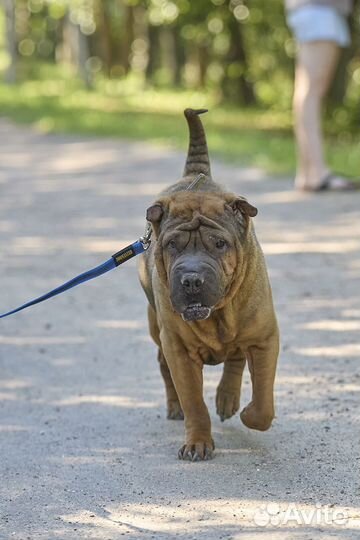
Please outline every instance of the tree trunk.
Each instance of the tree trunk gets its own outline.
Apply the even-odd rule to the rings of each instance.
[[[198,55],[199,77],[199,84],[201,88],[205,87],[206,83],[206,78],[208,63],[208,49],[206,45],[199,45],[198,48]]]
[[[160,29],[160,47],[161,67],[163,67],[167,75],[168,81],[172,86],[175,81],[176,62],[175,47],[174,35],[171,28],[168,26],[161,26]]]
[[[174,40],[174,52],[176,61],[174,71],[174,82],[176,86],[182,86],[182,75],[186,60],[184,44],[181,38],[180,29],[178,25],[173,26]]]
[[[4,0],[5,7],[6,25],[6,36],[7,50],[10,58],[10,62],[5,74],[5,80],[8,84],[12,84],[16,82],[16,71],[17,49],[17,44],[15,22],[15,2],[12,0]]]
[[[87,36],[81,32],[80,24],[75,26],[77,33],[77,62],[78,70],[79,74],[85,85],[88,89],[92,88],[92,75],[90,70],[86,63],[90,55],[89,52],[89,45]]]
[[[329,94],[329,100],[330,106],[337,105],[341,105],[343,102],[346,94],[349,78],[348,66],[350,62],[357,54],[359,43],[359,39],[358,35],[359,27],[358,18],[360,14],[359,11],[359,3],[355,1],[354,11],[349,20],[350,28],[352,36],[352,41],[350,47],[343,49],[333,82]]]
[[[111,23],[108,10],[109,6],[107,0],[102,1],[98,2],[99,24],[98,31],[99,35],[100,47],[100,52],[99,56],[103,59],[104,70],[108,77],[110,76],[112,64],[112,53],[111,30]]]
[[[256,103],[256,98],[254,92],[252,83],[247,80],[248,64],[242,32],[241,25],[231,14],[228,26],[230,34],[230,48],[226,59],[227,71],[223,80],[223,92],[225,97],[232,101],[240,103],[246,106],[252,105]],[[228,71],[234,68],[235,74]]]
[[[131,68],[131,47],[134,40],[134,7],[130,5],[125,5],[124,8],[125,11],[124,16],[123,39],[122,42],[122,63],[126,75],[128,74]]]
[[[77,68],[79,75],[87,88],[92,88],[92,80],[91,73],[86,63],[86,62],[89,57],[89,46],[87,38],[81,31],[80,26],[71,21],[68,12],[63,20],[63,34],[61,48],[59,45],[56,56],[60,61],[69,63],[75,65]]]
[[[148,61],[145,73],[147,81],[153,82],[155,73],[160,66],[160,54],[159,31],[159,27],[149,24],[148,29]]]

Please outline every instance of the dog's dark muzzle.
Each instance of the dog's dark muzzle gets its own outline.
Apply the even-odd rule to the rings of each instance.
[[[196,257],[188,257],[176,263],[170,272],[170,294],[172,303],[175,310],[182,315],[182,318],[187,321],[200,320],[206,319],[210,316],[212,309],[221,297],[221,286],[217,270],[215,264],[202,260]]]

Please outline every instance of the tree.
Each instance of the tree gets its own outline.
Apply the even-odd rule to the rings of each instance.
[[[230,5],[229,6],[229,12],[227,18],[227,26],[230,38],[228,52],[226,56],[226,65],[225,74],[222,85],[224,96],[227,100],[239,103],[246,106],[252,105],[256,103],[256,99],[252,83],[248,78],[248,67],[249,65],[244,41],[242,25],[235,17]]]
[[[9,64],[5,74],[5,81],[10,84],[15,83],[16,79],[17,43],[16,32],[15,9],[15,2],[12,0],[3,0],[4,2],[6,22],[6,39],[7,49],[9,57]]]

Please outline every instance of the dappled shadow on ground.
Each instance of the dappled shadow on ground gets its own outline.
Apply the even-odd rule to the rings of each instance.
[[[148,336],[145,301],[137,283],[135,262],[49,302],[0,323],[0,359],[1,519],[7,538],[148,538],[237,538],[245,532],[247,539],[269,538],[290,539],[356,537],[360,518],[359,487],[356,471],[359,463],[358,422],[360,380],[359,203],[352,195],[297,195],[286,181],[266,180],[259,171],[235,169],[216,163],[213,175],[260,208],[256,227],[267,258],[282,335],[282,351],[277,380],[277,417],[269,433],[256,433],[241,426],[238,415],[223,425],[215,415],[214,397],[222,366],[205,369],[205,393],[211,414],[217,451],[213,462],[192,464],[175,459],[183,434],[183,423],[166,421],[163,386],[155,359],[156,351]],[[139,235],[143,231],[145,210],[161,188],[175,179],[183,164],[182,156],[144,145],[51,136],[46,137],[7,126],[5,143],[1,151],[0,249],[1,307],[4,311],[41,293],[97,263]],[[242,407],[251,395],[248,375],[243,384]],[[344,511],[345,522],[337,523],[335,510]],[[289,504],[296,506],[289,518]],[[311,525],[305,522],[314,511]]]

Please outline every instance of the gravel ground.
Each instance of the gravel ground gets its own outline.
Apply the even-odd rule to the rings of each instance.
[[[244,169],[213,162],[214,177],[259,207],[256,228],[267,258],[282,336],[282,350],[276,385],[277,417],[270,432],[260,433],[245,429],[237,416],[222,424],[215,414],[214,395],[222,367],[205,368],[206,391],[217,449],[214,461],[195,464],[177,461],[177,450],[182,442],[183,423],[166,421],[164,391],[146,321],[146,303],[137,279],[135,261],[57,298],[0,322],[0,494],[0,540],[53,539],[207,539],[291,540],[360,538],[359,420],[360,358],[360,193],[305,195],[294,194],[290,181],[267,178],[260,170]],[[0,240],[0,311],[8,310],[99,263],[143,232],[145,210],[159,191],[182,172],[184,154],[148,144],[90,138],[41,134],[0,122]],[[250,386],[246,376],[241,405],[248,401]],[[175,129],[186,129],[181,117]]]

